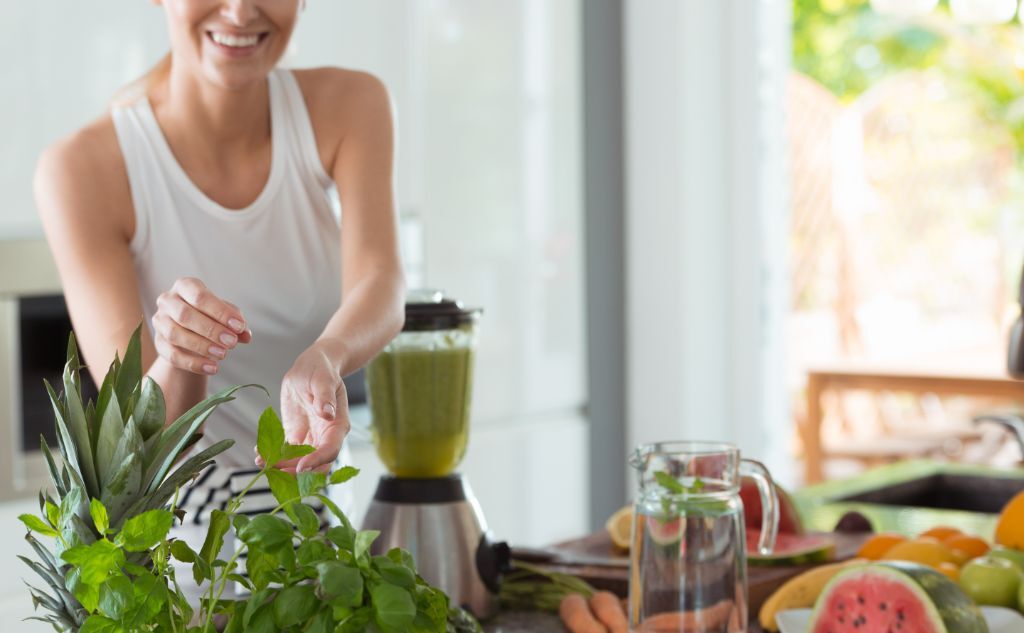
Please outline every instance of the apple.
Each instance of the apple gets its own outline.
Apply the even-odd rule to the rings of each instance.
[[[1014,549],[999,545],[996,545],[986,554],[991,557],[1001,558],[1014,563],[1024,572],[1024,551]]]
[[[977,604],[1014,608],[1018,606],[1018,594],[1024,581],[1024,571],[1008,560],[996,557],[984,556],[973,560],[963,567],[960,574],[959,585]]]

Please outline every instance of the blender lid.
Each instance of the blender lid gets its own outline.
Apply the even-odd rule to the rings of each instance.
[[[450,297],[446,297],[442,291],[430,289],[413,290],[408,293],[405,311],[405,323],[402,331],[434,331],[456,329],[460,326],[475,323],[483,311],[478,308],[465,308],[461,302]]]

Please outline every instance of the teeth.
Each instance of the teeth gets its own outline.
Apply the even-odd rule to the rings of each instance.
[[[237,48],[253,46],[257,44],[259,40],[259,35],[237,36],[215,32],[211,32],[211,36],[214,41],[219,44],[231,47],[237,47]]]

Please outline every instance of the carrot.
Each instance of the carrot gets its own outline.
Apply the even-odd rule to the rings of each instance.
[[[628,624],[625,613],[617,596],[609,591],[598,591],[591,596],[589,603],[592,610],[597,616],[600,621],[609,629],[610,633],[628,633]]]
[[[705,630],[717,630],[729,621],[735,610],[732,601],[724,600],[714,605],[697,611],[670,612],[660,613],[645,619],[636,630],[641,633],[675,633],[679,632],[692,633]],[[730,631],[732,631],[732,623],[730,622]]]
[[[572,633],[608,633],[606,628],[596,620],[591,612],[586,600],[581,594],[572,593],[562,599],[559,609],[560,616],[567,629]]]

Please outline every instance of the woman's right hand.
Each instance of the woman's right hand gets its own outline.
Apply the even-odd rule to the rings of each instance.
[[[240,310],[232,304],[218,297],[199,279],[186,277],[177,279],[171,289],[161,294],[157,299],[158,310],[154,315],[152,321],[155,348],[159,356],[175,368],[199,375],[212,375],[217,373],[219,364],[238,343],[250,343],[252,335]]]

